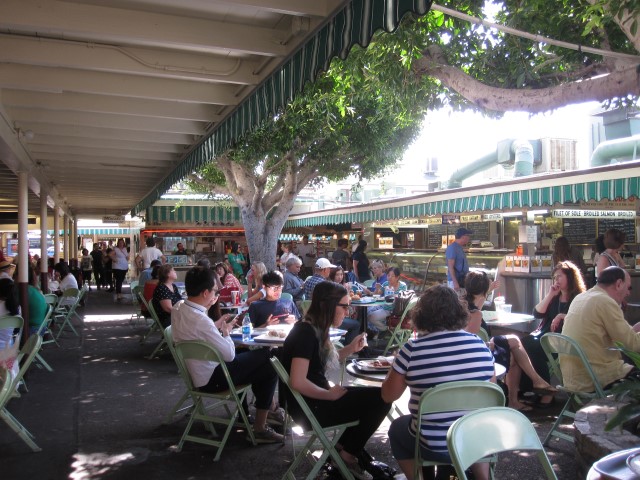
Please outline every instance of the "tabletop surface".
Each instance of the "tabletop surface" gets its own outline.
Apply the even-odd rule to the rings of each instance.
[[[386,377],[389,370],[389,368],[379,372],[370,372],[362,371],[358,369],[354,362],[346,364],[346,371],[353,377],[371,381],[376,382],[382,383]],[[501,379],[506,373],[506,367],[500,364],[495,363],[495,374],[498,379]]]
[[[482,315],[484,320],[486,321],[488,325],[511,325],[521,323],[528,323],[536,320],[534,316],[529,314],[515,313],[507,313],[509,314],[502,313],[498,316],[496,312],[490,311],[482,311]]]

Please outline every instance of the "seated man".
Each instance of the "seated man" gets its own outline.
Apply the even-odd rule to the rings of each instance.
[[[571,338],[579,343],[589,361],[596,376],[603,387],[627,376],[634,370],[633,366],[624,362],[619,351],[608,350],[616,341],[621,342],[626,348],[640,353],[640,322],[632,328],[625,320],[620,306],[629,295],[631,288],[631,280],[628,272],[618,266],[611,266],[599,273],[597,280],[597,285],[587,291],[576,296],[570,306],[564,321],[563,334]],[[584,392],[594,392],[594,386],[577,357],[561,356],[560,363],[565,387]]]
[[[149,268],[142,271],[139,276],[138,286],[144,289],[144,284],[152,278],[152,270],[156,265],[160,266],[163,263],[158,259],[154,259],[150,264]]]
[[[229,334],[235,323],[227,323],[224,316],[215,323],[207,315],[208,308],[216,302],[218,297],[213,270],[195,266],[186,273],[185,284],[188,299],[174,305],[171,315],[172,333],[175,342],[192,341],[205,341],[215,346],[225,362],[234,385],[251,384],[255,398],[256,416],[253,427],[257,443],[274,443],[283,442],[284,437],[276,432],[266,423],[277,383],[277,376],[270,363],[270,350],[265,348],[246,351],[236,355],[234,344]],[[225,375],[216,362],[195,360],[186,360],[186,365],[195,387],[206,392],[218,392],[226,390],[228,386]]]
[[[283,283],[283,279],[280,272],[271,271],[262,276],[263,287],[266,293],[265,298],[251,303],[248,313],[254,327],[265,327],[269,325],[274,325],[282,323],[292,324],[300,319],[300,314],[294,302],[288,298],[281,298]]]
[[[319,258],[316,262],[314,268],[314,273],[312,277],[307,279],[304,284],[304,292],[306,300],[311,300],[312,296],[313,290],[317,284],[322,282],[328,279],[332,268],[337,268],[328,259],[324,258]]]
[[[291,294],[294,300],[297,302],[304,299],[304,283],[298,275],[302,265],[302,261],[296,256],[292,256],[287,259],[285,266],[283,292]]]

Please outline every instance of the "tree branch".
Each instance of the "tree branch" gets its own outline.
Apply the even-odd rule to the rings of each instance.
[[[640,96],[640,64],[603,76],[542,89],[512,89],[491,87],[476,80],[458,68],[448,65],[441,51],[432,48],[424,51],[424,56],[414,63],[414,72],[418,75],[428,75],[441,81],[443,85],[455,91],[470,102],[484,109],[496,111],[526,111],[532,113],[539,113],[575,103],[589,101],[603,101],[608,99],[630,95]]]
[[[218,185],[194,174],[190,174],[185,179],[198,184],[206,188],[209,192],[213,194],[226,195],[230,196],[229,189],[225,186]]]

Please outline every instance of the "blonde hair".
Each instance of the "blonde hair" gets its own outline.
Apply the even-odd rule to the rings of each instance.
[[[264,263],[262,262],[255,262],[250,266],[255,267],[254,273],[255,271],[254,279],[257,285],[258,284],[262,284],[262,277],[267,273],[267,269]]]

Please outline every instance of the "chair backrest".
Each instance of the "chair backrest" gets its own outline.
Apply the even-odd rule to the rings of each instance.
[[[143,296],[143,288],[137,285],[131,288],[132,296],[132,302],[135,308],[138,309],[140,308],[141,302],[140,298]]]
[[[564,385],[559,359],[563,355],[573,356],[580,359],[582,365],[593,383],[596,394],[600,399],[606,396],[602,387],[591,367],[590,363],[579,344],[571,338],[565,335],[550,332],[542,336],[540,342],[542,347],[546,354],[553,373],[561,382]],[[557,359],[554,354],[558,355]]]
[[[6,316],[0,316],[0,329],[7,329],[11,328],[13,329],[18,328],[22,330],[24,325],[24,321],[22,317],[18,315],[12,316],[11,314]]]
[[[42,342],[42,337],[39,335],[31,335],[20,351],[16,360],[16,362],[21,362],[20,369],[13,382],[15,386],[21,381],[24,375],[30,366],[34,358],[41,348]]]
[[[501,452],[521,450],[531,450],[536,451],[548,479],[556,479],[556,476],[535,429],[529,420],[520,412],[510,408],[500,407],[490,407],[473,411],[457,420],[449,429],[447,435],[447,441],[448,449],[459,479],[466,480],[465,470],[482,458]]]
[[[186,360],[195,360],[212,361],[218,363],[223,372],[229,386],[229,391],[235,391],[235,387],[232,381],[226,365],[224,361],[214,346],[206,342],[200,341],[187,341],[174,343],[174,349],[180,370],[189,390],[194,389],[191,377],[188,371]]]
[[[130,288],[132,292],[133,290],[133,289],[139,285],[139,281],[138,280],[134,280],[130,282]]]
[[[164,332],[164,328],[161,323],[157,314],[154,306],[152,301],[147,303],[145,299],[146,306],[151,316],[160,328],[162,332],[163,330]]]
[[[76,288],[66,288],[63,292],[58,302],[58,306],[69,306],[79,301],[80,295],[80,290]]]
[[[401,325],[405,318],[414,307],[417,303],[419,299],[419,295],[414,295],[409,301],[402,314],[399,324]]]
[[[292,301],[293,301],[293,297],[290,293],[284,292],[282,293],[281,294],[281,298],[288,299]]]
[[[52,305],[48,305],[47,308],[47,312],[42,322],[39,326],[36,333],[37,335],[42,336],[48,330],[54,308]]]
[[[178,365],[179,367],[179,359],[176,352],[175,347],[174,341],[173,339],[171,326],[169,326],[164,329],[164,337],[172,356]],[[182,375],[182,370],[181,373]]]
[[[51,305],[55,307],[55,304],[56,306],[60,298],[55,294],[46,294],[44,295],[45,299],[45,302],[49,305]]]
[[[504,406],[505,402],[505,397],[502,388],[494,383],[486,381],[467,380],[444,383],[423,392],[419,401],[418,413],[420,418],[425,414],[458,411],[473,410],[493,406]]]
[[[374,285],[375,281],[375,279],[370,279],[363,282],[361,283],[368,288],[372,287]]]
[[[302,315],[306,314],[311,304],[311,300],[309,300],[305,299],[300,302],[301,311]]]
[[[13,382],[12,371],[9,369],[0,369],[0,380],[2,384],[0,388],[0,410],[2,410],[8,402],[11,397],[13,392],[12,388]]]
[[[482,339],[485,343],[489,342],[490,339],[488,334],[486,330],[484,328],[480,328],[477,334],[478,337]]]

